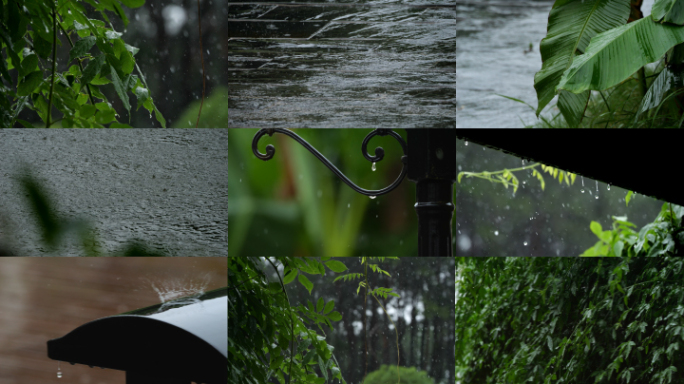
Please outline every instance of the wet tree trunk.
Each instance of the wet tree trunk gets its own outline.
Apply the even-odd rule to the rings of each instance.
[[[410,342],[410,346],[408,354],[406,361],[407,366],[411,366],[415,365],[415,344],[417,327],[418,325],[416,321],[416,309],[414,305],[411,312],[411,319]]]

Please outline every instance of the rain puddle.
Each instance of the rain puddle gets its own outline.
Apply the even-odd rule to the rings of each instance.
[[[455,60],[456,30],[455,7],[451,1],[426,0],[410,1],[379,1],[329,3],[230,3],[228,10],[229,40],[229,127],[316,127],[320,128],[367,127],[407,128],[414,127],[451,128],[455,126]]]
[[[0,235],[0,243],[8,244],[16,255],[46,256],[55,254],[44,248],[36,222],[15,178],[23,165],[27,165],[36,180],[42,184],[61,218],[87,220],[93,227],[104,253],[111,254],[122,249],[132,240],[137,239],[150,250],[172,256],[227,256],[227,250],[227,132],[223,130],[202,129],[132,130],[24,130],[0,129],[0,152],[6,155],[0,165]],[[67,237],[56,253],[60,256],[79,256],[84,252],[75,240]]]

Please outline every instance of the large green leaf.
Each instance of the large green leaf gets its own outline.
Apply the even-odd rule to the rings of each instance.
[[[642,100],[634,120],[636,123],[642,113],[650,109],[657,107],[663,101],[666,94],[672,87],[675,80],[674,75],[666,66],[654,81]]]
[[[659,22],[668,22],[680,25],[684,25],[684,2],[680,0],[657,0],[653,5],[651,13],[653,20]]]
[[[537,117],[557,93],[557,87],[563,74],[570,66],[576,53],[584,52],[592,37],[600,33],[625,24],[629,16],[630,11],[629,0],[586,0],[582,1],[570,0],[556,0],[549,15],[547,36],[541,42],[540,49],[543,64],[541,70],[535,74],[535,88],[537,92],[538,100]],[[569,106],[566,111],[577,109]]]
[[[651,18],[644,18],[600,34],[593,38],[585,53],[577,57],[563,75],[557,89],[564,89],[578,94],[587,90],[604,90],[612,87],[627,79],[640,68],[661,58],[669,49],[678,44],[684,42],[684,28],[654,22]]]
[[[567,91],[561,91],[557,105],[559,109],[571,128],[575,128],[579,126],[585,111],[590,95],[590,91],[586,91],[579,94],[575,94]]]

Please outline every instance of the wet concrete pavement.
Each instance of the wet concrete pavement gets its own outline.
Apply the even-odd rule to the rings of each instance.
[[[456,6],[453,0],[372,0],[368,1],[326,3],[306,2],[232,2],[229,6],[229,127],[270,128],[345,128],[349,127],[380,128],[455,128],[455,104]]]
[[[96,229],[103,250],[109,254],[124,247],[131,239],[139,239],[153,251],[160,251],[171,256],[227,256],[227,131],[217,129],[117,130],[35,129],[0,129],[0,243],[9,245],[19,256],[80,256],[81,248],[70,242],[53,254],[43,248],[37,226],[16,180],[25,163],[29,166],[34,177],[45,187],[59,214],[71,218],[87,219]]]

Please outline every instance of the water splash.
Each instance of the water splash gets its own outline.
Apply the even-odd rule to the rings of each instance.
[[[58,379],[61,378],[62,378],[62,374],[60,366],[60,362],[58,360],[58,367],[57,374],[56,374]]]
[[[210,281],[210,274],[206,274],[198,280],[196,279],[166,279],[163,281],[154,282],[148,279],[147,280],[151,287],[158,295],[160,302],[165,303],[186,296],[199,296],[204,293]]]

